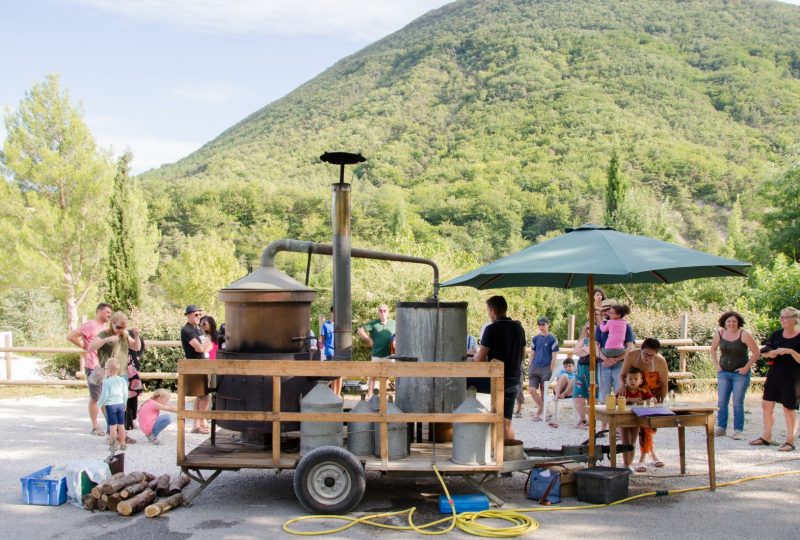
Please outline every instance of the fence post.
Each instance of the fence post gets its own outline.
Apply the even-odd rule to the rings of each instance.
[[[680,315],[679,322],[679,337],[683,339],[688,339],[688,314],[685,313]],[[687,354],[685,351],[680,351],[679,356],[680,372],[686,372]]]
[[[10,381],[12,377],[12,352],[8,350],[5,354],[5,362],[6,380]],[[4,339],[4,348],[12,348],[12,341],[11,332],[5,334]]]
[[[567,340],[575,340],[575,328],[576,318],[574,314],[568,315],[568,319]]]

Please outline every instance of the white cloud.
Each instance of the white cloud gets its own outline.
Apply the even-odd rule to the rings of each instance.
[[[332,35],[356,41],[374,40],[398,29],[428,11],[445,4],[451,0],[199,0],[68,0],[136,19],[154,20],[197,31],[226,34]]]
[[[203,143],[189,141],[157,138],[142,136],[130,136],[115,134],[97,134],[96,138],[100,147],[111,148],[115,158],[127,150],[133,152],[132,173],[137,174],[167,163],[172,163],[199,149]]]
[[[225,103],[231,101],[238,96],[238,93],[232,84],[221,82],[192,84],[184,83],[173,88],[173,92],[175,96],[192,101],[206,103]]]

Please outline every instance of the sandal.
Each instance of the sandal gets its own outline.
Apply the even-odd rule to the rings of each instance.
[[[787,442],[786,442],[778,448],[778,451],[783,452],[787,452],[796,450],[794,444]]]
[[[644,463],[637,465],[634,469],[635,472],[638,473],[646,473],[647,471],[647,467]]]
[[[548,427],[553,428],[558,428],[559,426],[559,424],[557,422],[551,421],[549,422],[548,423]]]
[[[663,468],[665,465],[663,461],[659,460],[655,461],[650,464],[656,468]]]
[[[100,428],[98,427],[94,427],[89,433],[92,435],[101,436],[105,436],[106,432]]]
[[[772,441],[768,441],[762,437],[757,437],[759,438],[749,441],[749,445],[758,446],[770,446],[773,444]]]

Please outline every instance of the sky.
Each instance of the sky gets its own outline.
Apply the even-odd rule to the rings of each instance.
[[[244,118],[295,89],[346,56],[399,29],[430,10],[446,4],[445,0],[3,0],[0,36],[0,107],[15,110],[28,90],[50,73],[58,73],[72,103],[82,109],[85,121],[100,145],[119,155],[128,148],[134,153],[133,170],[134,174],[182,158]],[[6,135],[0,126],[0,142]]]
[[[73,103],[81,107],[85,120],[100,145],[118,155],[129,149],[134,153],[133,170],[134,174],[184,157],[242,119],[288,93],[344,57],[397,30],[428,11],[444,5],[450,0],[2,0],[2,23],[0,33],[0,106],[15,109],[32,85],[42,81],[49,72],[58,74]],[[6,131],[0,124],[0,142]],[[798,5],[800,0],[785,0]]]

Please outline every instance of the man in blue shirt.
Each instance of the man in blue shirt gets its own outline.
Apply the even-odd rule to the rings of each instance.
[[[607,357],[602,352],[608,338],[608,333],[601,332],[598,325],[595,329],[595,337],[596,353],[598,360],[598,375],[599,401],[604,402],[607,395],[613,391],[615,394],[622,386],[620,375],[625,354],[615,357]],[[635,338],[631,325],[627,324],[624,343],[626,351],[632,349],[635,344]],[[611,299],[607,299],[602,302],[602,315],[604,319],[608,319],[608,313],[611,307],[618,304],[617,300]]]
[[[335,337],[334,332],[334,309],[332,305],[330,308],[330,318],[324,322],[320,330],[320,336],[321,356],[323,361],[334,360],[334,341]],[[342,377],[331,380],[331,389],[339,396],[341,396],[342,386]]]
[[[538,326],[538,333],[532,339],[529,360],[529,392],[537,408],[533,418],[534,422],[542,419],[543,409],[544,383],[550,380],[555,366],[556,358],[555,352],[559,350],[557,338],[549,332],[550,320],[546,317],[540,317],[537,322]]]

